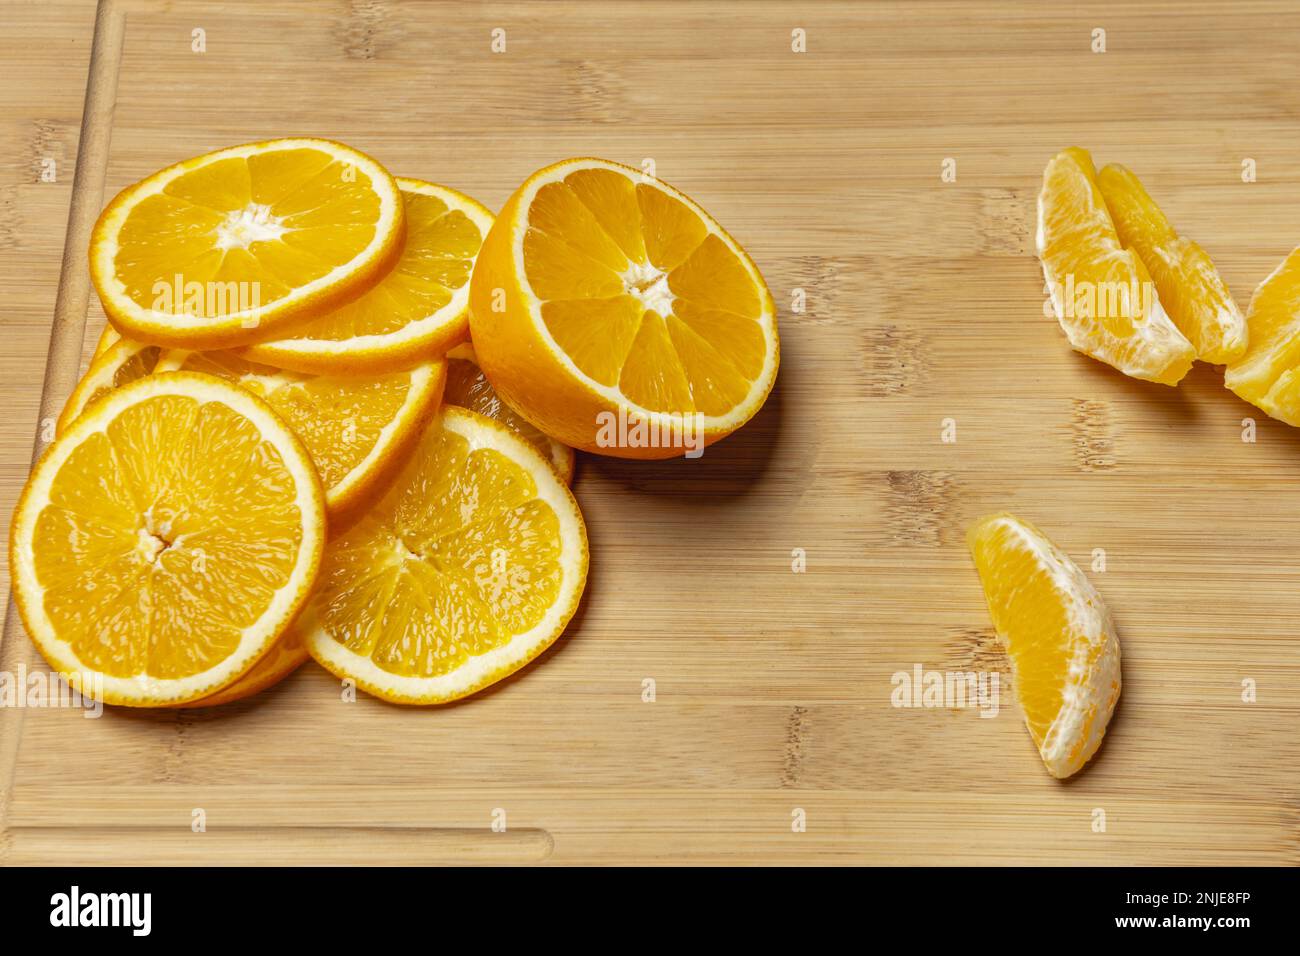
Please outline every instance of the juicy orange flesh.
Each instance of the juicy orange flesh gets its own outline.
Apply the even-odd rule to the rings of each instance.
[[[542,301],[541,316],[553,338],[584,374],[604,386],[617,386],[631,402],[653,411],[723,415],[740,403],[761,371],[767,348],[758,321],[764,309],[760,293],[744,264],[692,209],[656,186],[607,169],[583,169],[539,189],[528,211],[528,228],[523,241],[524,266],[531,289]]]
[[[338,341],[366,335],[384,335],[399,331],[409,324],[434,314],[451,300],[454,291],[469,281],[473,262],[483,238],[477,225],[460,210],[450,208],[439,197],[403,190],[407,225],[406,243],[400,258],[393,270],[373,288],[356,300],[333,312],[295,328],[286,338]]]
[[[367,173],[318,150],[304,147],[218,160],[177,176],[160,192],[143,200],[131,210],[120,230],[114,269],[128,296],[141,307],[211,318],[271,303],[355,258],[372,240],[382,210]]]
[[[1192,342],[1200,356],[1212,361],[1226,362],[1240,354],[1246,342],[1238,311],[1225,284],[1207,253],[1195,242],[1180,237],[1135,175],[1123,166],[1111,163],[1098,174],[1098,183],[1122,244],[1136,252],[1154,281],[1162,304],[1182,333]]]
[[[385,427],[394,420],[410,395],[411,377],[409,372],[370,376],[309,375],[283,371],[247,361],[230,352],[190,353],[178,366],[183,370],[207,373],[233,382],[266,400],[305,445],[327,491],[352,473],[372,451]]]
[[[448,358],[447,363],[447,376],[444,400],[450,404],[469,409],[501,423],[519,435],[540,451],[547,460],[551,460],[551,439],[504,403],[477,364],[462,358]]]
[[[301,631],[291,626],[251,668],[236,681],[215,693],[183,705],[187,707],[213,707],[244,698],[276,683],[291,673],[309,658]]]
[[[91,435],[71,454],[51,483],[50,502],[37,517],[35,573],[44,593],[44,609],[57,632],[86,666],[120,678],[140,674],[174,680],[202,672],[223,661],[239,646],[242,630],[256,622],[291,576],[301,541],[301,521],[293,478],[274,446],[263,440],[253,424],[226,405],[180,396],[159,396],[127,408],[101,432]]]
[[[1050,573],[1055,550],[1045,538],[1032,548],[1023,536],[999,521],[986,521],[975,527],[970,534],[971,549],[983,586],[996,632],[1006,639],[1008,653],[1014,668],[1016,693],[1035,744],[1041,745],[1062,706],[1070,668],[1078,642],[1069,613],[1067,600]]]
[[[1061,162],[1053,179],[1053,202],[1045,206],[1044,233],[1047,240],[1043,256],[1060,276],[1073,275],[1076,289],[1111,288],[1101,284],[1115,282],[1127,285],[1135,278],[1132,255],[1125,253],[1098,186],[1091,159],[1081,150],[1065,150],[1070,161]],[[1125,339],[1134,333],[1132,300],[1125,302],[1122,297],[1094,296],[1090,302],[1086,299],[1075,300],[1075,309],[1096,316],[1112,335]]]
[[[549,505],[536,496],[536,486],[528,472],[494,449],[472,449],[464,438],[435,424],[427,430],[406,468],[380,504],[327,549],[315,600],[321,625],[332,638],[390,673],[417,678],[445,674],[537,625],[553,602],[561,586],[559,519]]]
[[[92,389],[82,405],[83,410],[95,401],[114,390],[152,373],[157,363],[162,350],[157,347],[149,346],[141,349],[117,366],[109,380]],[[93,369],[87,372],[93,373]]]
[[[1123,247],[1101,192],[1091,158],[1085,150],[1070,147],[1049,161],[1040,198],[1041,258],[1051,280],[1058,285],[1054,297],[1067,313],[1061,321],[1081,333],[1095,319],[1097,326],[1084,342],[1074,342],[1075,347],[1132,375],[1168,384],[1176,383],[1190,368],[1196,352],[1158,308],[1160,304],[1156,287],[1142,260],[1132,251]],[[1148,334],[1139,334],[1139,324]]]
[[[1271,414],[1293,425],[1300,425],[1300,320],[1300,248],[1290,254],[1278,270],[1261,284],[1252,298],[1248,312],[1249,343],[1245,354],[1225,372],[1225,384],[1239,396],[1260,406]]]

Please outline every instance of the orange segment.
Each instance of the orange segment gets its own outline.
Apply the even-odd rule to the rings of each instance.
[[[645,183],[639,183],[636,188],[638,204],[641,215],[641,231],[649,262],[662,272],[670,272],[701,247],[708,233],[707,227],[698,214],[660,189]],[[752,280],[746,284],[752,286]]]
[[[624,172],[597,167],[574,170],[563,181],[598,221],[602,230],[617,244],[627,259],[637,263],[645,263],[647,258],[641,224],[639,201],[634,183]]]
[[[1209,256],[1197,243],[1180,237],[1134,173],[1115,163],[1102,168],[1097,180],[1123,246],[1136,252],[1155,282],[1160,301],[1179,330],[1192,342],[1200,359],[1226,365],[1244,353],[1247,341],[1246,322]]]
[[[642,407],[667,410],[683,415],[695,411],[691,389],[667,329],[664,319],[652,310],[643,313],[636,337],[621,370],[618,387],[630,401]]]
[[[551,301],[544,303],[541,310],[543,322],[558,345],[583,373],[602,385],[615,386],[639,331],[644,311],[631,295],[620,295],[613,298]]]
[[[531,228],[524,237],[523,246],[530,281],[536,294],[546,300],[603,299],[624,293],[624,284],[619,274],[604,263],[587,257],[576,244],[571,244],[556,236]]]
[[[1225,385],[1243,399],[1257,406],[1273,417],[1295,426],[1300,426],[1300,249],[1296,249],[1256,288],[1248,309],[1249,345],[1247,352],[1225,370]]]
[[[173,165],[121,192],[100,216],[91,238],[91,275],[107,314],[119,330],[144,343],[191,348],[226,347],[264,339],[279,329],[355,298],[391,268],[404,236],[404,209],[395,181],[376,161],[342,144],[316,139],[281,139],[228,148]]]
[[[1038,201],[1037,249],[1058,321],[1075,349],[1108,364],[1133,377],[1173,386],[1186,374],[1195,358],[1195,350],[1166,314],[1147,269],[1135,253],[1123,247],[1099,187],[1090,155],[1082,149],[1072,148],[1059,153],[1047,164]]]
[[[640,444],[632,435],[692,431],[706,444],[733,431],[755,414],[770,390],[778,362],[775,309],[765,284],[747,255],[703,209],[672,187],[629,167],[597,159],[573,159],[538,171],[511,197],[485,243],[471,285],[471,324],[478,358],[505,401],[545,433],[571,446],[627,457],[667,457],[684,453],[682,444]],[[619,437],[611,445],[607,425],[620,422]]]
[[[1076,773],[1097,750],[1119,696],[1121,683],[1119,642],[1106,605],[1076,565],[1035,527],[1007,513],[982,518],[968,531],[968,541],[981,579],[994,627],[1011,660],[1016,694],[1031,736],[1048,771],[1058,778]]]

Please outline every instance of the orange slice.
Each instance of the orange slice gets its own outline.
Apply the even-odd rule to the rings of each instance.
[[[349,520],[358,508],[369,502],[396,472],[439,405],[446,374],[444,361],[428,362],[400,372],[368,376],[314,375],[283,371],[248,362],[232,351],[196,352],[161,349],[122,339],[92,364],[70,398],[57,424],[60,433],[83,413],[87,406],[113,389],[156,371],[194,371],[213,375],[247,389],[265,400],[305,444],[325,486],[328,511],[335,522]]]
[[[1056,155],[1046,167],[1038,201],[1037,248],[1056,317],[1074,349],[1106,363],[1135,378],[1174,385],[1186,374],[1195,358],[1195,350],[1166,313],[1146,267],[1136,253],[1123,247],[1101,192],[1091,158],[1086,151],[1072,147]]]
[[[362,297],[337,310],[290,330],[284,337],[252,346],[244,354],[252,361],[309,372],[387,372],[441,356],[448,347],[468,338],[469,278],[483,240],[494,221],[490,212],[474,200],[446,187],[411,179],[398,179],[406,210],[406,242],[398,263],[386,277]]]
[[[375,375],[314,375],[280,370],[249,362],[232,351],[188,352],[173,350],[159,358],[158,371],[183,370],[202,372],[233,382],[264,399],[304,443],[321,477],[331,520],[337,524],[351,519],[360,509],[373,501],[398,471],[440,404],[446,376],[446,363],[441,360],[425,362],[410,369]]]
[[[292,627],[282,635],[262,658],[236,682],[212,695],[175,705],[178,708],[216,707],[250,697],[263,691],[278,683],[295,671],[310,658],[301,638],[301,632]]]
[[[1179,330],[1192,343],[1200,360],[1218,364],[1231,363],[1246,350],[1247,328],[1245,320],[1208,254],[1196,242],[1180,237],[1133,173],[1120,164],[1109,164],[1099,172],[1098,183],[1123,246],[1137,254],[1155,282],[1160,301]]]
[[[983,585],[994,627],[1010,658],[1015,689],[1030,734],[1049,773],[1062,779],[1078,771],[1097,751],[1121,691],[1120,646],[1105,603],[1077,566],[1034,526],[1006,513],[981,518],[968,532],[968,541]]]
[[[121,339],[120,334],[115,330],[111,324],[105,324],[97,341],[95,349],[91,357],[92,361],[99,358],[109,348],[114,344]]]
[[[621,457],[666,458],[693,452],[739,428],[759,410],[771,390],[779,364],[776,310],[764,281],[748,255],[698,204],[668,185],[633,168],[595,158],[565,160],[534,173],[507,202],[485,242],[471,282],[471,328],[477,359],[503,400],[545,433],[568,446]]]
[[[382,500],[346,532],[329,542],[319,586],[299,623],[311,656],[333,673],[388,701],[429,705],[463,697],[496,682],[531,661],[558,638],[575,611],[585,585],[588,565],[587,534],[575,500],[549,463],[533,447],[503,425],[464,409],[446,405]]]
[[[213,694],[241,678],[280,637],[311,593],[325,546],[324,492],[305,448],[267,404],[247,391],[203,374],[168,373],[148,376],[115,390],[90,406],[49,448],[34,469],[22,493],[12,523],[10,557],[17,606],[31,638],[53,668],[84,693],[113,704],[148,706],[179,703]]]
[[[544,434],[502,401],[478,365],[472,343],[462,343],[447,353],[448,373],[444,398],[447,403],[472,410],[487,417],[501,422],[540,451],[547,458],[567,485],[571,483],[575,463],[573,450]]]
[[[90,404],[112,391],[153,373],[163,349],[119,339],[95,358],[65,404],[56,425],[56,435],[62,435]]]
[[[223,348],[267,338],[297,321],[319,315],[354,298],[376,283],[395,263],[405,232],[404,207],[395,181],[375,160],[351,148],[326,139],[277,139],[227,148],[175,164],[122,191],[104,210],[94,228],[90,245],[90,273],[106,312],[118,331],[140,342],[187,348]]]

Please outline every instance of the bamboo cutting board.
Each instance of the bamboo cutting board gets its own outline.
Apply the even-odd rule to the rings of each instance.
[[[593,154],[655,170],[705,205],[755,257],[781,309],[782,366],[775,392],[753,423],[697,460],[650,464],[581,456],[575,490],[589,522],[593,566],[585,604],[564,639],[523,673],[459,705],[422,711],[342,698],[338,683],[310,663],[275,690],[221,710],[169,712],[0,709],[0,860],[11,864],[220,862],[879,863],[1300,863],[1300,498],[1295,494],[1300,435],[1226,393],[1218,370],[1199,366],[1178,390],[1135,382],[1072,352],[1049,318],[1032,246],[1034,199],[1047,157],[1075,143],[1136,170],[1179,228],[1213,255],[1240,302],[1300,239],[1300,167],[1293,121],[1300,12],[1288,3],[1024,4],[563,4],[118,2],[36,4],[6,2],[0,24],[0,281],[4,292],[0,498],[7,519],[28,469],[33,432],[61,403],[104,320],[84,277],[85,228],[115,191],[167,163],[229,144],[293,133],[336,137],[375,155],[395,173],[443,181],[497,208],[531,170],[566,156]],[[1009,696],[993,720],[972,708],[894,708],[890,676],[900,671],[1006,671],[962,537],[976,516],[1005,508],[1037,522],[1086,569],[1113,609],[1124,648],[1124,697],[1099,756],[1068,784],[1045,774]],[[11,614],[2,669],[41,666]]]

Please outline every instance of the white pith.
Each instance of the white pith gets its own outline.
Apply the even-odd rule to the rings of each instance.
[[[217,228],[216,247],[224,251],[234,248],[245,249],[257,242],[276,241],[289,230],[283,225],[283,219],[272,214],[270,206],[253,203],[243,209],[231,211],[224,222]]]
[[[625,292],[639,301],[644,310],[653,311],[664,317],[671,314],[675,297],[669,287],[668,274],[649,263],[631,262],[629,268],[622,276]]]

